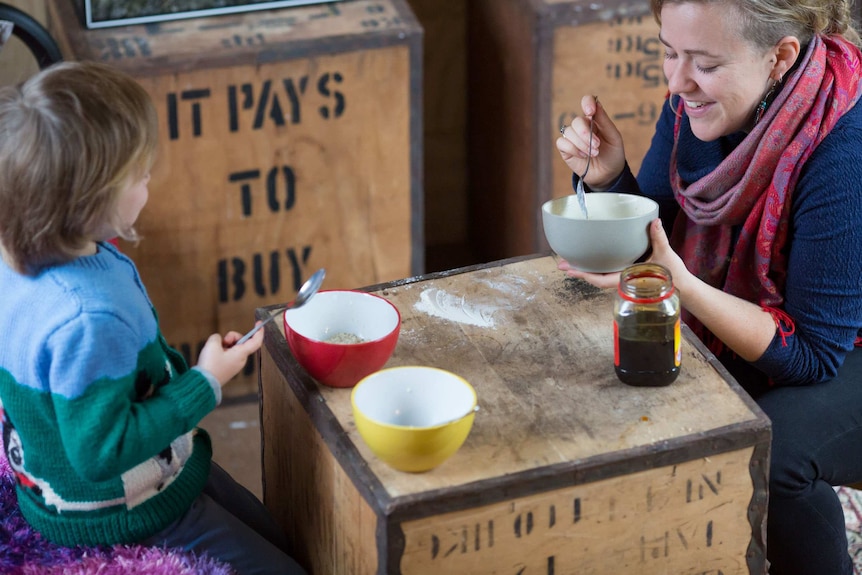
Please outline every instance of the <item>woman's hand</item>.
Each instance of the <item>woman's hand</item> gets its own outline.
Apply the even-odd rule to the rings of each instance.
[[[565,126],[562,134],[556,141],[556,146],[562,158],[571,170],[580,176],[586,167],[588,153],[592,156],[589,171],[584,183],[594,190],[606,189],[619,177],[625,166],[625,155],[622,136],[595,96],[587,95],[582,98],[581,104],[584,115],[575,118],[569,126]],[[590,118],[593,118],[593,130],[592,147],[590,147]]]
[[[558,269],[565,271],[567,276],[582,279],[594,286],[601,288],[611,288],[616,286],[619,282],[620,276],[620,272],[604,273],[596,273],[583,271],[571,266],[566,260],[560,259],[558,262]]]
[[[264,337],[264,330],[261,330],[241,345],[235,344],[243,336],[240,332],[230,331],[223,337],[216,333],[209,337],[199,355],[198,366],[206,370],[214,376],[222,386],[226,384],[242,370],[246,363],[248,356],[255,352],[261,347]]]
[[[689,272],[681,258],[671,247],[660,220],[656,219],[651,222],[649,229],[652,253],[647,261],[663,265],[669,270],[680,297],[681,305],[696,318],[728,347],[746,361],[754,361],[761,357],[775,335],[776,326],[772,315],[757,305],[710,286]],[[557,266],[569,276],[582,279],[599,288],[614,288],[619,282],[620,273],[600,274],[584,272],[575,269],[562,259]]]
[[[670,271],[676,285],[678,278],[682,279],[689,274],[682,260],[671,247],[667,236],[662,225],[661,220],[657,218],[651,222],[648,229],[652,253],[647,261],[663,265]],[[612,288],[618,284],[620,276],[619,272],[605,274],[586,272],[576,269],[563,259],[558,262],[558,269],[565,271],[568,276],[582,279],[599,288]]]
[[[691,275],[680,256],[670,246],[668,237],[663,227],[660,219],[655,219],[650,223],[649,230],[650,242],[652,253],[647,261],[663,265],[671,273],[675,286],[679,289],[682,285],[691,283],[688,280]]]

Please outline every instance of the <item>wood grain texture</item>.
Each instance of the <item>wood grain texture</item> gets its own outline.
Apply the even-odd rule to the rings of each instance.
[[[559,273],[552,256],[386,288],[377,292],[397,306],[403,317],[397,349],[386,365],[428,365],[453,371],[473,384],[481,407],[467,442],[449,461],[430,472],[414,475],[397,472],[375,458],[356,431],[347,390],[321,387],[318,392],[392,498],[463,486],[504,476],[535,472],[549,466],[572,465],[616,453],[624,460],[664,444],[677,448],[729,426],[760,424],[757,412],[704,357],[689,335],[682,340],[682,371],[673,385],[662,388],[633,388],[618,382],[613,367],[612,317],[613,291],[597,289]]]
[[[426,214],[425,237],[427,247],[467,243],[467,215],[468,194],[467,179],[467,0],[407,0],[424,31],[423,71],[424,155],[424,183]]]
[[[83,29],[68,0],[50,0],[51,20],[62,49],[70,58],[106,61],[131,73],[151,94],[160,120],[159,154],[149,183],[150,199],[137,225],[144,240],[137,245],[123,244],[122,249],[134,259],[159,313],[164,334],[194,364],[203,341],[213,332],[245,331],[252,326],[256,307],[291,301],[299,287],[317,268],[327,268],[326,288],[350,288],[420,273],[424,267],[421,117],[421,29],[404,0],[358,1],[96,30]],[[252,365],[225,391],[232,396],[256,392],[256,375]]]
[[[616,573],[716,573],[740,575],[750,573],[746,557],[751,535],[747,513],[753,487],[747,468],[754,455],[752,448],[549,492],[454,513],[448,513],[402,524],[406,540],[400,572],[413,574],[518,572],[611,574]]]
[[[284,388],[288,385],[270,357],[263,354],[261,372],[261,394],[266,400],[261,402],[261,422],[269,429],[280,428],[285,437],[262,437],[262,451],[264,502],[293,543],[292,556],[310,572],[351,575],[373,574],[377,571],[376,541],[377,517],[341,468],[295,395],[280,393],[278,387]]]
[[[579,558],[607,569],[609,547],[592,539],[575,548],[561,547],[578,535],[569,525],[522,543],[520,554],[508,538],[524,536],[528,525],[517,521],[548,522],[551,505],[571,522],[574,501],[589,502],[591,532],[606,533],[613,560],[654,557],[645,573],[674,572],[683,565],[710,565],[730,573],[765,573],[763,552],[769,436],[769,420],[685,327],[680,378],[666,388],[632,388],[617,381],[612,364],[612,293],[563,276],[550,255],[524,257],[365,287],[395,303],[402,316],[401,336],[388,366],[428,365],[450,370],[466,378],[476,388],[480,407],[471,434],[458,452],[439,467],[422,474],[399,473],[377,460],[357,433],[350,406],[350,390],[321,387],[296,364],[284,340],[283,326],[268,325],[264,354],[272,356],[272,370],[262,372],[263,403],[284,404],[283,395],[294,396],[318,434],[314,457],[333,459],[376,515],[378,573],[503,572],[542,568],[552,556],[561,569]],[[293,442],[297,415],[265,419],[261,431],[266,444]],[[689,551],[653,551],[654,537],[665,537],[665,531]],[[266,492],[279,492],[289,479],[265,468]],[[620,523],[608,526],[599,516],[620,500]],[[705,520],[706,497],[714,497],[715,516]],[[498,550],[488,553],[489,521]],[[704,529],[712,529],[719,538],[704,539]],[[302,480],[305,490],[319,488]],[[260,318],[274,309],[257,310]]]
[[[582,115],[580,100],[586,93],[598,96],[602,105],[622,134],[627,159],[633,173],[637,174],[652,139],[661,108],[665,103],[667,88],[662,69],[664,48],[658,39],[659,26],[650,14],[587,23],[579,26],[557,26],[553,33],[553,49],[551,118],[547,128],[551,134],[561,125],[570,123],[574,115]],[[572,174],[554,147],[551,152],[552,162],[551,197],[557,197],[572,194]]]
[[[39,67],[37,62],[25,44],[13,36],[3,47],[0,57],[0,86],[13,85],[24,81],[38,71]],[[25,12],[43,25],[46,25],[46,9],[45,0],[6,0],[6,3]]]
[[[474,0],[470,5],[468,100],[471,240],[482,262],[523,255],[549,249],[542,229],[540,208],[545,200],[573,193],[570,172],[561,159],[555,145],[560,126],[571,121],[574,114],[582,114],[580,99],[587,94],[598,95],[624,137],[628,161],[635,173],[649,144],[666,88],[661,70],[662,50],[657,47],[658,27],[649,13],[648,3],[625,0],[590,2],[583,0]]]

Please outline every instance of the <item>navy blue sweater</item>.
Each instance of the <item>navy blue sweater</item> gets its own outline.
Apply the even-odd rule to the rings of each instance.
[[[808,159],[792,196],[791,217],[788,244],[789,253],[784,310],[795,322],[796,332],[783,343],[778,331],[761,358],[749,364],[728,351],[719,358],[745,387],[762,384],[769,378],[777,385],[803,385],[826,381],[834,376],[862,330],[862,175],[862,106],[854,106],[839,122]],[[662,109],[651,144],[636,180],[628,167],[609,191],[640,193],[655,199],[660,204],[660,216],[668,231],[680,208],[673,196],[669,179],[669,161],[673,144],[674,115],[667,103]],[[747,135],[741,132],[710,142],[698,140],[691,131],[688,118],[683,117],[677,154],[678,169],[684,182],[693,182],[715,169]]]

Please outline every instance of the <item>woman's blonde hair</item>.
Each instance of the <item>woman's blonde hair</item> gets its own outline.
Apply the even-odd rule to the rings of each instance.
[[[106,224],[111,225],[121,238],[137,240],[134,229],[119,229],[117,213],[117,198],[124,188],[147,173],[154,159],[158,139],[156,111],[148,94],[133,78],[111,66],[93,62],[65,62],[53,66],[37,74],[21,85],[0,90],[0,242],[5,260],[18,272],[32,274],[47,266],[73,259]]]
[[[688,2],[722,2],[735,7],[740,18],[740,37],[750,42],[755,46],[766,49],[776,45],[780,39],[786,36],[795,36],[803,46],[807,46],[811,39],[817,34],[830,35],[839,35],[858,46],[862,43],[853,23],[850,0],[657,0],[650,0],[651,10],[659,24],[662,7],[666,4]]]

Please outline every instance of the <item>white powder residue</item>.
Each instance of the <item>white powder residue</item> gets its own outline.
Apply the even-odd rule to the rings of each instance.
[[[523,277],[511,276],[506,276],[507,282],[494,281],[484,278],[477,279],[491,290],[503,294],[508,301],[512,301],[515,298],[528,301],[534,299],[535,295],[528,292],[529,282]]]
[[[466,301],[464,297],[450,294],[442,290],[433,287],[424,289],[419,300],[414,307],[419,311],[445,320],[482,327],[494,327],[494,313],[500,308],[484,305],[473,305]]]

